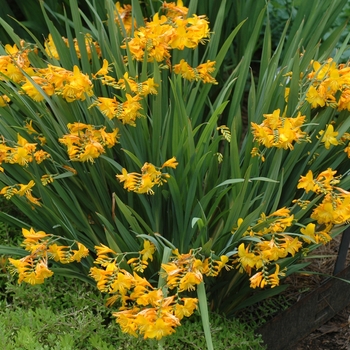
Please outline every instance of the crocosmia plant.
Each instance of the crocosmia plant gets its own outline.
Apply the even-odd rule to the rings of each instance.
[[[339,9],[341,0],[336,0],[324,15],[322,4],[304,21],[299,15],[287,24],[275,51],[271,51],[271,35],[265,2],[245,1],[200,2],[194,1],[127,3],[105,0],[104,6],[85,0],[89,13],[81,12],[76,0],[70,0],[71,17],[60,15],[65,24],[63,33],[53,25],[47,5],[41,4],[48,31],[43,40],[31,35],[32,40],[22,40],[3,19],[1,23],[14,42],[0,47],[0,193],[28,217],[27,223],[3,213],[1,218],[19,226],[24,236],[22,248],[1,246],[0,253],[9,255],[9,270],[18,276],[18,283],[40,284],[55,273],[87,281],[106,294],[106,300],[123,332],[160,341],[175,332],[182,319],[200,310],[208,348],[212,348],[207,308],[230,315],[247,306],[284,290],[282,279],[306,266],[300,260],[321,244],[327,244],[333,236],[343,231],[350,219],[349,165],[350,149],[350,68],[347,63],[338,62],[346,43],[334,54],[342,30],[336,28],[325,44],[318,41],[328,29],[326,25]],[[263,38],[258,75],[249,68],[261,34]],[[298,11],[306,14],[311,7],[305,2]],[[321,15],[325,17],[316,27],[311,24]]]

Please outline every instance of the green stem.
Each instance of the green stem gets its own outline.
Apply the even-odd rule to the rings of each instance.
[[[162,264],[169,262],[172,250],[169,248],[165,246],[164,249],[162,261]],[[158,284],[158,288],[162,288],[163,293],[164,297],[166,296],[167,292],[167,290],[165,286],[166,284],[166,279],[163,277],[159,276]],[[163,338],[158,341],[158,350],[162,350],[165,348],[163,347],[165,339]]]
[[[199,302],[199,306],[202,322],[203,328],[205,335],[206,342],[207,348],[209,350],[214,350],[212,341],[210,328],[209,315],[205,287],[204,282],[201,282],[198,286],[197,290],[197,294]]]

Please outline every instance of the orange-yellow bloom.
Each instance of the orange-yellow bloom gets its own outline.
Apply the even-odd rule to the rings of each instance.
[[[338,136],[338,132],[334,132],[334,129],[332,124],[329,124],[326,130],[325,131],[321,130],[319,133],[322,138],[321,137],[321,142],[325,144],[325,148],[328,149],[330,148],[330,145],[335,145],[335,146],[339,144],[338,139],[337,141],[336,136]]]

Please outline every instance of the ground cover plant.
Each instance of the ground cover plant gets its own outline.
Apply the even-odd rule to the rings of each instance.
[[[16,280],[9,278],[5,288],[1,290],[0,332],[2,345],[7,350],[17,349],[28,350],[51,350],[55,349],[76,350],[99,350],[124,349],[128,348],[145,350],[157,348],[156,341],[151,339],[147,341],[132,337],[119,331],[117,324],[111,321],[111,310],[104,306],[102,295],[97,293],[93,287],[87,284],[76,281],[67,280],[59,276],[54,276],[49,283],[32,286],[25,284],[18,285]],[[261,339],[255,336],[252,329],[236,320],[228,320],[216,314],[211,314],[211,321],[212,335],[218,349],[263,349]],[[205,340],[199,316],[195,315],[194,319],[188,319],[176,335],[167,339],[164,345],[164,349],[179,349],[179,343],[182,349],[205,349]]]
[[[39,285],[54,274],[74,277],[92,285],[107,295],[106,301],[123,332],[157,340],[162,349],[165,337],[171,335],[199,308],[208,347],[213,348],[207,307],[230,316],[248,305],[285,290],[280,280],[306,266],[298,261],[320,244],[325,244],[344,229],[350,218],[349,171],[349,65],[339,61],[346,47],[348,36],[338,50],[334,50],[342,33],[342,26],[330,29],[346,1],[338,0],[327,6],[322,1],[298,2],[298,10],[291,23],[287,21],[277,46],[272,49],[268,9],[264,1],[222,1],[217,4],[196,1],[115,3],[107,0],[102,7],[86,0],[82,12],[76,0],[70,0],[70,12],[55,13],[55,20],[64,23],[64,34],[51,21],[52,11],[41,2],[42,13],[49,33],[44,41],[27,30],[32,40],[23,41],[2,18],[0,22],[13,43],[1,47],[0,70],[1,195],[15,204],[29,219],[23,221],[2,212],[1,218],[21,227],[24,238],[20,248],[1,246],[0,253],[10,255],[8,269],[18,274],[18,281]],[[251,64],[259,54],[259,65]],[[243,119],[248,120],[248,129],[244,128]]]

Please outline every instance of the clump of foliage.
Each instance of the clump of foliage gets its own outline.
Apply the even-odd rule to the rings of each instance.
[[[271,50],[271,27],[266,17],[266,3],[253,1],[221,2],[214,5],[193,0],[154,4],[151,0],[142,8],[138,0],[126,5],[106,0],[103,14],[94,1],[85,1],[90,11],[90,17],[80,10],[76,0],[70,0],[71,17],[65,16],[65,36],[57,30],[42,3],[42,11],[49,33],[44,41],[32,35],[32,43],[21,40],[4,20],[0,22],[15,43],[1,48],[0,67],[1,195],[10,200],[28,217],[28,224],[6,214],[0,216],[22,227],[24,249],[1,246],[0,253],[11,255],[9,268],[23,281],[35,285],[56,274],[77,278],[93,285],[108,295],[107,304],[117,310],[113,313],[124,333],[158,340],[160,348],[166,339],[199,308],[208,349],[213,349],[208,308],[231,315],[248,305],[283,291],[282,278],[306,266],[298,262],[302,257],[343,230],[350,220],[348,167],[350,131],[348,82],[350,71],[348,64],[339,62],[348,40],[333,54],[343,28],[337,28],[322,42],[345,0],[335,0],[330,7],[321,1],[298,3],[298,10],[291,24],[287,21],[275,50]],[[246,80],[264,22],[265,27],[258,70]],[[242,130],[243,101],[247,101],[248,130]],[[233,11],[235,27],[227,29],[224,22]],[[229,55],[232,46],[238,55]]]

